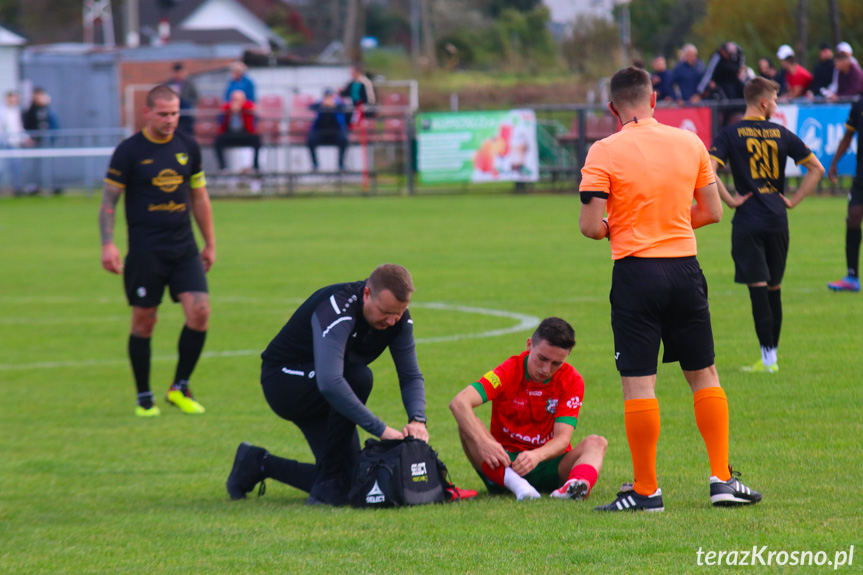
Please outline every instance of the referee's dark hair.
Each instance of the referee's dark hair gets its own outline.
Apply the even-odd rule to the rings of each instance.
[[[374,269],[368,278],[367,285],[370,291],[370,295],[374,297],[383,290],[389,290],[397,300],[404,303],[410,301],[410,296],[414,291],[414,287],[411,276],[407,269],[400,265],[394,264],[383,264]]]
[[[171,100],[175,98],[179,99],[179,95],[169,86],[164,84],[160,84],[151,89],[147,94],[146,101],[147,108],[154,108],[156,100]]]
[[[613,75],[610,81],[610,93],[612,102],[616,108],[627,108],[641,104],[648,99],[653,91],[653,87],[649,74],[643,69],[633,66],[631,66],[620,70]]]
[[[744,99],[748,105],[758,105],[761,98],[768,97],[773,93],[778,93],[779,89],[779,84],[772,80],[760,76],[751,79],[746,84],[744,88]]]
[[[570,350],[576,345],[574,330],[570,324],[561,318],[557,317],[550,317],[543,320],[539,325],[531,337],[532,345],[538,345],[540,341],[545,341],[551,346],[560,348]]]

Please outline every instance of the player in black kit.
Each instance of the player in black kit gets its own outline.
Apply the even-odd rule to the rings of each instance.
[[[128,351],[138,393],[135,414],[142,417],[159,416],[160,410],[154,403],[150,385],[151,339],[166,284],[173,300],[182,304],[186,321],[178,342],[179,357],[174,380],[167,393],[167,401],[189,414],[204,414],[205,408],[195,400],[189,388],[189,380],[203,349],[210,311],[206,273],[215,262],[215,238],[210,201],[207,191],[199,147],[192,137],[176,130],[179,117],[179,96],[169,87],[161,84],[148,92],[145,111],[146,124],[142,131],[123,141],[114,152],[108,171],[99,216],[102,245],[102,266],[111,273],[123,274],[127,298],[132,310],[131,332],[128,344]],[[124,265],[114,241],[115,208],[124,190],[129,249]],[[198,252],[189,212],[193,214],[205,242],[203,250]]]
[[[863,222],[863,152],[860,148],[860,139],[858,135],[858,147],[856,155],[856,171],[848,197],[848,204],[846,222],[846,253],[847,275],[838,281],[828,283],[828,288],[834,291],[840,291],[859,292],[861,288],[860,281],[859,262],[861,239],[863,235],[861,231],[861,222]],[[863,127],[863,99],[858,99],[852,106],[845,125],[846,130],[838,146],[828,171],[828,177],[832,183],[836,183],[838,178],[838,163],[850,147],[854,137]]]
[[[360,448],[356,425],[382,439],[400,439],[409,434],[427,442],[424,380],[417,363],[413,333],[413,321],[407,308],[414,288],[410,274],[404,267],[392,263],[376,267],[367,280],[332,285],[319,289],[300,306],[262,354],[261,383],[266,401],[277,415],[296,424],[303,433],[316,459],[316,465],[277,457],[262,448],[243,442],[237,449],[233,467],[227,482],[227,489],[232,499],[241,499],[265,478],[272,478],[309,493],[308,504],[346,504],[351,472]],[[373,385],[373,375],[368,366],[388,348],[394,361],[408,422],[400,431],[386,424],[365,406]]]
[[[744,96],[747,106],[743,120],[724,129],[715,139],[710,151],[714,172],[729,161],[736,190],[732,197],[717,175],[720,196],[727,205],[736,211],[732,223],[732,256],[735,263],[735,282],[748,284],[756,332],[761,348],[761,360],[743,370],[770,373],[778,371],[777,351],[782,320],[781,281],[785,270],[789,240],[787,209],[792,209],[813,191],[824,172],[823,166],[800,138],[782,126],[769,120],[777,105],[778,83],[758,76],[745,85]],[[785,197],[785,165],[789,157],[808,170],[792,200]]]

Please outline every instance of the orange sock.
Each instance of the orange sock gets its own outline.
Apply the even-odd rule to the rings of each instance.
[[[711,474],[724,481],[731,477],[728,466],[729,434],[729,422],[727,396],[721,387],[711,387],[702,389],[694,393],[694,407],[696,423],[706,445],[711,469]]]
[[[656,453],[660,430],[660,415],[657,398],[650,399],[634,399],[625,401],[625,426],[632,459],[635,483],[633,488],[638,494],[646,496],[653,495],[658,486],[656,475]]]

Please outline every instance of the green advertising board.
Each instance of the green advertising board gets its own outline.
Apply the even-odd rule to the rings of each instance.
[[[539,164],[536,134],[536,118],[533,110],[510,110],[506,111],[437,113],[419,114],[416,129],[418,144],[418,168],[421,180],[425,183],[462,182],[533,182],[539,180]]]

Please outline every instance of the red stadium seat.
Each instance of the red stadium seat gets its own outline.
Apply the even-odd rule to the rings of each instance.
[[[281,95],[271,94],[269,95],[263,95],[259,100],[257,104],[257,116],[262,119],[281,120],[284,115],[284,104]]]
[[[198,119],[195,123],[194,132],[199,145],[211,145],[219,132],[219,123],[214,120],[208,119]]]

